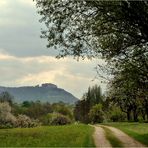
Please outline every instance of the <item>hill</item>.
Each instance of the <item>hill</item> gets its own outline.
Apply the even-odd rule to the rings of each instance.
[[[47,102],[47,101],[51,103],[55,103],[61,101],[63,102],[72,104],[76,102],[78,99],[72,95],[72,94],[68,92],[63,89],[59,88],[55,85],[50,83],[46,83],[44,84],[35,86],[31,86],[13,87],[6,87],[0,86],[0,93],[6,91],[10,93],[15,98],[14,101],[17,102],[22,102],[27,100],[30,101],[35,101],[40,100],[42,102]]]

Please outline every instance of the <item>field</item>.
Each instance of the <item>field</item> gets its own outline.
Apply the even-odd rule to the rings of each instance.
[[[111,123],[105,124],[111,126],[118,128],[126,133],[130,136],[132,137],[138,141],[139,141],[147,146],[148,146],[148,123],[128,123],[125,122],[121,123]]]
[[[21,128],[7,129],[0,129],[0,147],[25,147],[25,146],[30,147],[37,147],[35,146],[42,147],[68,147],[66,146],[73,147],[93,147],[94,145],[92,137],[92,134],[94,130],[93,128],[87,125],[79,124],[78,125],[58,126],[44,126],[33,128],[25,128],[19,129]]]

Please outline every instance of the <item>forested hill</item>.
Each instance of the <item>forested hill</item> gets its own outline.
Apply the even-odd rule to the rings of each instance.
[[[56,85],[48,83],[46,83],[39,86],[40,85],[35,86],[31,86],[15,87],[4,87],[0,86],[0,93],[3,92],[7,91],[8,92],[14,97],[14,101],[17,102],[22,102],[27,100],[30,101],[35,101],[40,100],[42,102],[47,102],[47,101],[51,103],[55,103],[61,101],[63,102],[72,104],[76,102],[78,99],[72,95],[72,94],[68,92],[63,89],[57,87]]]

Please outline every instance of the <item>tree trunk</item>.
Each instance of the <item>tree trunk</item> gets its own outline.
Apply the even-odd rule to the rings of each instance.
[[[130,121],[131,121],[131,110],[127,110],[127,120]]]
[[[137,122],[138,120],[138,116],[136,112],[134,115],[134,121]]]
[[[148,109],[146,109],[146,110],[147,122],[148,120]]]
[[[142,117],[145,122],[146,119],[145,112],[143,110],[142,112]]]
[[[134,110],[133,108],[133,118],[136,123],[138,120],[138,115],[136,107]]]

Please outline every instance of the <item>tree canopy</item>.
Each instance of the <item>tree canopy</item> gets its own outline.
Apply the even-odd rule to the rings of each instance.
[[[128,56],[135,51],[137,52],[132,56],[135,56],[143,54],[147,54],[148,30],[148,3],[146,0],[140,1],[121,0],[117,1],[108,1],[94,0],[96,1],[78,0],[36,0],[39,14],[43,16],[40,21],[45,23],[47,28],[42,31],[42,37],[47,39],[48,43],[47,47],[60,47],[59,58],[68,55],[72,55],[76,57],[82,56],[93,57],[100,55],[109,59],[114,58],[123,59]]]

